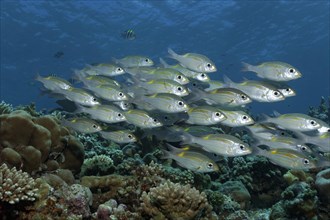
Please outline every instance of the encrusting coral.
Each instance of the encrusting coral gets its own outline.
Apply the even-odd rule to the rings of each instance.
[[[29,176],[29,174],[20,170],[19,171],[14,167],[10,169],[8,167],[5,163],[0,166],[0,201],[7,202],[11,204],[19,203],[21,201],[35,201],[38,196],[37,191],[38,190],[36,186],[37,184],[35,180]]]
[[[188,220],[191,219],[196,219],[197,215],[201,219],[212,219],[212,206],[208,202],[205,193],[201,193],[197,190],[189,185],[181,185],[177,183],[176,184],[168,181],[156,187],[150,189],[150,192],[144,192],[141,197],[142,204],[141,205],[143,211],[147,216],[151,216],[155,219]]]

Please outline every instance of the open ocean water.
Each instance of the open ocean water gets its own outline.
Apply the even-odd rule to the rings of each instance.
[[[329,53],[329,1],[159,1],[23,1],[3,0],[1,6],[1,99],[15,105],[35,102],[38,108],[51,108],[56,106],[54,100],[46,96],[40,96],[39,86],[34,83],[34,78],[37,73],[44,76],[52,74],[69,79],[73,69],[82,69],[86,64],[110,62],[112,57],[120,58],[129,55],[146,55],[158,62],[159,57],[166,57],[169,46],[180,54],[191,52],[204,54],[216,63],[218,70],[215,74],[210,74],[212,79],[222,80],[224,73],[236,82],[243,80],[243,78],[256,79],[255,73],[240,72],[242,61],[255,64],[267,61],[281,61],[294,65],[304,76],[298,80],[288,83],[297,91],[297,96],[289,98],[283,102],[269,104],[259,103],[250,106],[254,112],[270,113],[274,110],[281,112],[305,112],[310,105],[318,105],[322,95],[326,97],[330,94]],[[131,41],[122,38],[120,33],[131,28],[136,34],[136,39]],[[61,57],[53,56],[60,51]]]

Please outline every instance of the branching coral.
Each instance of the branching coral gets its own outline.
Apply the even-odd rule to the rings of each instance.
[[[9,169],[5,163],[0,166],[0,201],[7,202],[11,204],[19,203],[21,201],[35,201],[38,196],[37,193],[37,189],[35,180],[29,176],[29,174],[20,170],[18,172],[15,167]]]
[[[144,213],[148,216],[159,219],[186,220],[199,218],[200,219],[211,219],[212,211],[211,213],[212,207],[208,202],[205,193],[201,193],[197,190],[189,185],[182,185],[173,183],[168,181],[156,187],[150,189],[150,192],[144,192],[141,197],[142,204],[141,205]]]

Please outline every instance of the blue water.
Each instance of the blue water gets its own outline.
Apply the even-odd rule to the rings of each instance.
[[[253,73],[240,72],[241,60],[253,64],[265,61],[277,60],[289,63],[298,68],[304,77],[289,83],[299,94],[280,103],[255,103],[251,105],[254,112],[270,112],[275,109],[280,112],[306,112],[310,105],[318,105],[321,97],[330,95],[329,61],[329,1],[163,1],[124,1],[1,1],[1,99],[15,105],[35,102],[38,108],[52,108],[56,106],[55,99],[40,95],[39,85],[33,79],[37,72],[43,75],[55,74],[68,79],[72,74],[72,69],[79,69],[90,63],[109,62],[112,56],[118,58],[128,55],[139,54],[149,56],[158,62],[158,57],[166,57],[169,46],[179,53],[194,52],[206,55],[216,63],[219,71],[209,76],[214,79],[222,79],[224,73],[235,81],[239,81],[244,78],[257,79]],[[134,41],[123,40],[119,33],[129,28],[135,29],[137,37]],[[60,58],[55,58],[53,54],[61,50],[65,54]]]

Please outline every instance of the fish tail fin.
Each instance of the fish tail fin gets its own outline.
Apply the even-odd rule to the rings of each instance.
[[[173,145],[166,143],[167,148],[171,151],[170,152],[175,154],[182,151],[182,149],[180,148],[174,147]]]
[[[273,113],[274,117],[279,117],[281,115],[278,111],[274,110],[273,109]]]
[[[172,156],[171,152],[164,149],[161,149],[161,150],[163,154],[164,155],[160,158],[163,159],[172,159]]]
[[[113,57],[112,56],[111,60],[113,63],[118,64],[120,63],[119,60]]]
[[[272,118],[271,117],[264,113],[260,114],[262,115],[259,115],[258,119],[258,123],[266,123],[270,121],[268,120]]]
[[[174,52],[171,48],[168,48],[169,57],[175,59],[177,58],[178,54]]]
[[[208,101],[211,102],[208,98],[207,100],[207,92],[204,91],[200,89],[196,88],[190,88],[191,92],[188,98],[186,98],[187,103],[190,104],[200,100],[203,99],[208,102]]]
[[[164,68],[168,68],[169,66],[169,64],[165,62],[167,61],[163,60],[165,59],[159,58],[160,63]]]
[[[246,72],[252,72],[250,71],[254,72],[255,66],[252,65],[245,62],[242,62],[242,67],[241,71]]]
[[[37,72],[34,77],[34,78],[36,81],[40,81],[41,83],[42,78],[40,74],[38,73],[40,72]]]
[[[266,150],[264,150],[256,146],[252,146],[252,151],[253,149],[252,154],[256,155],[263,156],[266,154]]]
[[[232,87],[235,83],[226,75],[223,76],[224,82],[225,87]]]
[[[190,134],[186,132],[183,132],[179,135],[181,140],[180,144],[183,145],[187,144],[191,144],[193,141],[194,136],[193,136]]]
[[[74,113],[81,113],[85,112],[85,109],[86,107],[80,105],[76,103],[75,102],[76,110],[75,109]]]

